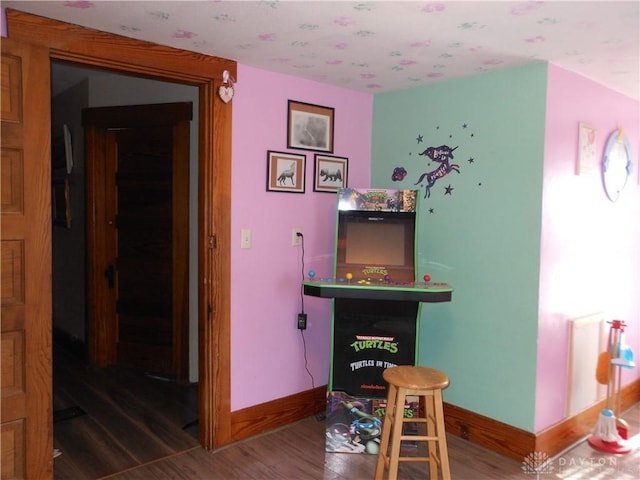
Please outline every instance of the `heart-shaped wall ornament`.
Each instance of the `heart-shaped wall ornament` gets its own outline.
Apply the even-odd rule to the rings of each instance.
[[[229,85],[221,85],[219,88],[218,92],[220,97],[224,103],[229,103],[232,99],[234,95],[234,90],[233,86]]]

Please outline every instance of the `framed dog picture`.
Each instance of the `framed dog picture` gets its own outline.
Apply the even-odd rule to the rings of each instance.
[[[306,155],[301,155],[275,151],[267,151],[267,191],[275,191],[295,193],[305,193],[305,165]]]
[[[323,192],[335,193],[341,188],[347,187],[348,171],[348,158],[316,154],[314,168],[314,191]]]

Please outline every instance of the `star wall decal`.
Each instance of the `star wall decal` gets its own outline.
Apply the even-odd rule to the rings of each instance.
[[[445,195],[452,195],[452,191],[454,190],[454,186],[453,188],[450,184],[446,187],[445,188]]]

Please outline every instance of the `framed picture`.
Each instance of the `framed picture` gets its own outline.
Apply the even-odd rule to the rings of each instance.
[[[53,224],[67,228],[71,228],[71,212],[70,207],[69,184],[68,178],[63,180],[55,180],[52,185],[52,210]]]
[[[52,168],[57,171],[66,170],[66,174],[71,174],[73,166],[73,157],[70,131],[66,123],[63,127],[63,133],[58,136],[52,137],[51,146],[52,164]]]
[[[591,175],[600,172],[598,171],[599,163],[597,158],[596,143],[596,136],[597,130],[593,127],[584,123],[579,123],[579,137],[577,173],[580,175]]]
[[[295,193],[305,193],[305,171],[306,155],[301,155],[275,151],[267,151],[267,191],[275,191]]]
[[[321,192],[329,192],[333,193],[337,192],[339,188],[347,187],[348,171],[348,158],[316,154],[314,166],[314,191]]]
[[[319,151],[332,153],[334,148],[334,108],[326,107],[290,100],[288,102],[288,127],[287,148]]]

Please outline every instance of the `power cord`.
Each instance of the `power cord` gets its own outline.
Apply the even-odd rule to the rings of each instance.
[[[304,261],[305,257],[304,242],[304,235],[300,232],[296,232],[296,235],[301,239],[301,284],[300,288],[301,306],[301,315],[306,315],[304,311],[304,286],[302,282],[304,282],[304,275],[305,265]],[[305,326],[306,329],[306,323]]]
[[[300,231],[295,234],[301,238],[301,287],[300,291],[301,307],[301,312],[298,316],[298,326],[301,336],[303,345],[304,367],[311,380],[312,391],[312,395],[314,395],[315,387],[315,380],[308,366],[307,350],[304,332],[306,328],[306,314],[304,310],[304,286],[302,282],[304,282],[304,260],[305,256],[304,243],[304,236]],[[325,417],[323,413],[317,413],[315,416],[318,421],[322,421]],[[313,409],[317,411],[317,408]]]

